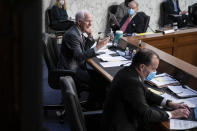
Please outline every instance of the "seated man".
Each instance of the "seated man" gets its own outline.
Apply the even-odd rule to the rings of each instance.
[[[128,6],[129,6],[130,9],[129,10],[127,15],[123,17],[123,18],[120,23],[120,30],[124,31],[122,32],[128,34],[137,33],[141,33],[143,32],[144,24],[144,17],[137,12],[138,10],[138,3],[135,1],[131,1]]]
[[[77,79],[91,85],[91,88],[92,86],[95,93],[97,89],[95,89],[97,86],[101,86],[98,90],[100,91],[100,90],[105,87],[101,87],[102,81],[97,84],[93,84],[96,83],[99,77],[99,73],[97,75],[93,69],[88,70],[86,60],[89,58],[95,57],[96,55],[97,50],[98,50],[104,46],[108,42],[110,38],[108,37],[102,40],[99,39],[96,46],[92,49],[91,47],[95,42],[92,36],[91,26],[92,24],[92,17],[90,13],[86,11],[80,11],[76,14],[75,18],[77,23],[66,31],[63,37],[61,48],[60,61],[59,59],[58,67],[61,69],[72,69],[70,70],[76,71],[76,77]],[[88,36],[86,37],[84,36],[84,32]],[[94,98],[97,95],[93,95]],[[91,84],[90,83],[92,80]]]
[[[166,25],[174,23],[172,22],[177,22],[179,27],[184,26],[184,24],[183,26],[184,22],[186,22],[186,18],[187,19],[185,14],[188,12],[184,10],[185,11],[181,11],[179,5],[179,1],[177,0],[167,0],[164,4],[164,13],[166,20],[165,18],[165,22],[164,24]],[[180,15],[179,17],[175,17],[176,15]],[[174,17],[171,15],[175,15]]]
[[[146,49],[142,49],[137,52],[133,59],[133,62],[131,66],[123,68],[118,72],[113,80],[109,94],[104,107],[102,123],[102,131],[139,131],[150,130],[149,123],[152,122],[159,122],[167,120],[171,118],[183,118],[181,117],[187,118],[190,112],[187,105],[181,104],[176,104],[160,96],[153,93],[145,87],[143,83],[145,78],[149,76],[153,76],[154,78],[153,72],[155,72],[159,64],[159,56],[154,52],[150,50]],[[165,111],[154,108],[151,108],[151,105],[166,106],[172,109],[172,111]]]

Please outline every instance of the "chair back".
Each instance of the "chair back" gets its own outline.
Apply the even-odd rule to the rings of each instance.
[[[42,47],[44,57],[48,70],[48,82],[51,88],[56,89],[60,89],[59,82],[59,75],[56,70],[57,70],[57,66],[59,58],[58,59],[59,54],[57,44],[55,41],[56,41],[55,36],[45,33],[43,34]]]
[[[86,131],[86,128],[84,116],[82,111],[81,107],[76,90],[75,84],[74,81],[71,76],[66,76],[64,77],[60,77],[60,84],[62,91],[63,101],[65,105],[66,113],[68,115],[70,126],[71,124],[71,130],[74,131]]]
[[[58,63],[54,62],[58,60],[55,60],[55,56],[54,51],[52,48],[52,38],[45,33],[46,34],[43,34],[42,44],[42,48],[44,57],[48,70],[48,71],[56,69],[56,64]]]
[[[165,7],[166,1],[162,1],[164,2],[161,2],[160,7],[160,14],[158,23],[160,27],[164,27],[167,23],[166,19],[167,21],[167,17],[165,11]]]
[[[149,25],[150,20],[150,16],[147,15],[143,12],[139,12],[141,16],[142,15],[144,18],[144,25],[143,32],[146,32]]]

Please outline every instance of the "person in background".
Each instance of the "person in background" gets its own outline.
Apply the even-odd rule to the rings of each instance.
[[[140,14],[142,13],[138,13],[138,3],[135,1],[131,1],[130,3],[129,1],[128,7],[129,5],[129,9],[127,13],[122,19],[120,23],[120,30],[124,31],[122,32],[128,34],[137,33],[141,33],[143,32],[144,24],[144,17]]]
[[[133,59],[132,65],[124,68],[119,71],[114,78],[111,85],[111,89],[105,104],[101,123],[102,131],[142,131],[151,130],[149,126],[150,123],[157,122],[165,121],[172,118],[187,118],[190,112],[188,106],[184,104],[178,104],[164,98],[163,97],[153,93],[144,86],[144,79],[148,77],[153,78],[156,70],[159,64],[159,57],[156,53],[151,50],[147,49],[140,49],[136,54]],[[158,108],[152,108],[155,106],[160,106],[167,107],[173,109],[170,111],[165,111]]]
[[[122,21],[123,16],[125,16],[128,12],[129,9],[128,4],[130,2],[134,0],[126,0],[123,2],[119,5],[118,4],[117,10],[115,14],[117,20],[120,24],[121,19]]]
[[[70,24],[66,22],[68,19],[68,15],[66,9],[66,1],[64,0],[56,0],[56,2],[54,6],[52,7],[51,12],[50,19],[51,17],[51,28],[55,30],[59,30],[62,31],[68,29],[68,27],[72,26]]]
[[[58,64],[58,68],[61,69],[68,69],[72,70],[76,72],[76,78],[82,82],[87,83],[91,89],[90,95],[90,99],[89,100],[91,104],[95,101],[102,103],[103,100],[105,96],[105,88],[103,77],[99,77],[100,75],[93,69],[88,65],[86,61],[88,58],[92,58],[96,56],[97,51],[105,45],[107,44],[110,38],[108,37],[107,37],[102,40],[98,39],[97,42],[96,46],[93,48],[91,48],[95,41],[93,38],[92,33],[91,27],[92,23],[92,18],[91,14],[87,11],[80,11],[75,14],[76,24],[74,25],[66,31],[63,37],[61,48],[61,52],[60,57]]]
[[[164,24],[166,25],[171,24],[173,23],[173,19],[169,16],[170,14],[173,15],[182,15],[182,17],[178,18],[177,22],[181,23],[181,21],[182,23],[185,18],[186,20],[186,16],[185,16],[187,12],[186,10],[182,11],[181,10],[179,6],[179,0],[166,0],[164,7],[164,10],[166,11],[164,11],[166,18],[165,22],[166,21]]]

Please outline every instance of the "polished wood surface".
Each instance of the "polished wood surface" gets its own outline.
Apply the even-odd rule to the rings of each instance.
[[[139,41],[139,39],[135,39],[132,37],[125,37],[121,39],[119,44],[126,44],[131,45],[138,48],[147,48],[152,50],[159,54],[160,59],[160,63],[158,68],[157,70],[162,73],[165,72],[173,76],[183,84],[185,84],[194,89],[197,90],[197,86],[196,88],[197,82],[197,67],[184,61],[169,54],[163,51],[148,44],[144,42],[141,43],[141,46],[138,45]],[[99,72],[110,82],[112,82],[114,75],[112,75],[99,65],[99,63],[94,61],[93,59],[89,59],[88,62]],[[169,123],[166,121],[161,124],[163,129],[161,130],[169,130]],[[115,70],[117,69],[115,68],[114,68]]]
[[[151,34],[140,36],[129,37],[128,40],[129,38],[136,39],[140,39],[145,42],[170,54],[187,62],[196,66],[197,66],[197,28],[190,28],[192,29],[179,30],[173,33],[167,34],[159,33]]]

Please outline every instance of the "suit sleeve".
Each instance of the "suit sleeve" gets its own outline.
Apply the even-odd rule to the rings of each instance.
[[[86,50],[84,52],[81,46],[81,42],[79,38],[79,37],[76,36],[72,34],[68,34],[67,36],[66,34],[64,41],[65,39],[65,42],[68,48],[73,51],[73,55],[74,59],[76,59],[79,64],[83,63],[86,59],[96,56],[95,52],[93,48],[89,48]]]
[[[156,94],[152,92],[146,88],[144,88],[146,93],[145,92],[145,96],[149,104],[160,105],[161,105],[161,103],[164,98],[163,97]]]
[[[165,112],[160,110],[156,110],[152,108],[148,105],[147,100],[144,93],[143,88],[140,82],[135,80],[130,80],[130,82],[125,85],[128,85],[124,88],[123,93],[123,99],[124,101],[128,106],[129,111],[135,112],[138,118],[143,121],[148,122],[157,122],[165,120],[169,119],[168,118],[168,114]],[[151,95],[150,93],[149,95]]]
[[[138,18],[136,24],[136,28],[135,26],[136,31],[134,32],[139,33],[143,33],[144,27],[144,17],[140,15],[138,15]]]

